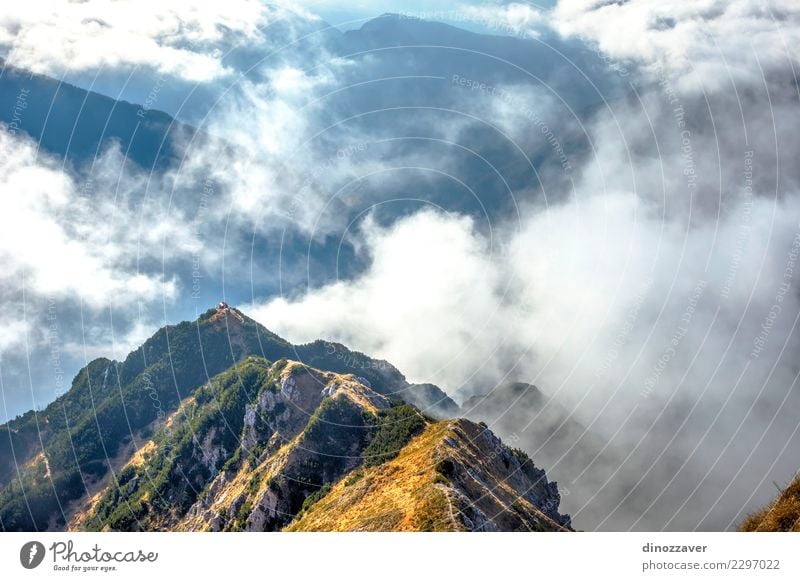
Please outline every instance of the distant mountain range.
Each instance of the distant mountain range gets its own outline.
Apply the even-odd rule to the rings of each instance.
[[[385,226],[417,210],[421,201],[446,210],[476,217],[477,227],[515,217],[521,201],[535,203],[546,189],[553,204],[555,180],[566,179],[554,144],[570,153],[572,165],[591,150],[584,134],[564,121],[581,118],[613,97],[625,94],[625,87],[615,75],[608,75],[603,59],[582,44],[557,38],[534,39],[474,33],[445,24],[390,14],[368,21],[360,29],[342,32],[319,21],[285,22],[268,30],[274,43],[289,43],[277,53],[260,54],[256,47],[238,47],[224,63],[265,88],[273,67],[294,66],[311,77],[333,66],[334,86],[325,86],[316,106],[305,110],[308,136],[317,135],[308,145],[317,161],[339,160],[340,150],[355,147],[365,149],[343,165],[403,164],[397,172],[355,172],[334,183],[319,183],[320,191],[331,194],[329,212],[356,228],[367,213]],[[207,124],[236,100],[236,84],[223,83],[221,88],[166,82],[139,68],[121,83],[118,70],[109,78],[81,78],[79,86],[3,64],[0,74],[0,121],[37,142],[41,154],[61,159],[88,198],[109,196],[108,191],[95,191],[92,186],[122,168],[96,166],[97,156],[115,146],[121,159],[142,169],[148,184],[147,203],[161,203],[178,214],[195,215],[204,183],[188,171],[177,172],[185,156],[202,150],[210,131],[225,131]],[[281,268],[283,290],[289,294],[307,285],[320,286],[336,276],[350,278],[366,266],[349,237],[318,235],[311,241],[288,221],[255,230],[252,245],[259,253],[259,291],[265,297],[276,291],[273,274]],[[492,107],[503,109],[532,127],[522,135],[512,135],[494,116]],[[304,183],[304,166],[285,168],[287,183]],[[308,261],[314,267],[297,279],[284,265]],[[160,177],[166,169],[180,176],[181,188]],[[554,133],[546,135],[526,114],[535,115],[541,124],[551,123]],[[147,94],[159,85],[158,98],[147,106],[118,99],[147,103]],[[175,276],[185,280],[190,274],[188,265],[179,264]],[[463,87],[452,79],[463,78],[481,89]],[[20,115],[14,114],[21,94],[25,103]],[[225,186],[217,183],[217,199],[223,199]],[[492,88],[502,88],[507,93],[489,94]],[[173,318],[188,317],[184,310]],[[463,132],[451,143],[453,133]],[[469,150],[457,145],[469,142]],[[210,301],[218,292],[202,298]]]
[[[160,111],[121,101],[54,79],[15,68],[0,60],[0,121],[11,127],[16,133],[26,134],[36,141],[45,152],[63,159],[69,168],[79,168],[90,162],[98,156],[112,143],[118,144],[127,157],[146,170],[163,169],[175,163],[177,154],[175,137],[181,132],[189,138],[195,130]]]
[[[310,59],[346,59],[353,64],[336,70],[338,90],[326,89],[321,109],[308,132],[326,130],[319,140],[328,139],[335,145],[328,154],[335,157],[344,140],[361,131],[375,139],[373,156],[389,146],[388,157],[411,146],[438,156],[453,155],[462,166],[460,172],[466,184],[480,183],[471,196],[445,179],[440,179],[433,190],[438,204],[464,211],[497,213],[513,210],[508,191],[528,187],[542,178],[531,168],[559,158],[543,136],[534,144],[502,134],[494,120],[472,107],[497,87],[509,92],[490,97],[495,104],[505,104],[518,115],[529,110],[544,122],[580,118],[607,100],[624,96],[628,87],[616,76],[608,74],[607,65],[594,51],[579,43],[554,37],[535,39],[473,33],[445,24],[390,14],[369,21],[359,29],[342,32],[321,22],[288,22],[268,30],[274,43],[286,37],[287,47],[269,55],[254,53],[254,48],[240,47],[225,62],[253,82],[266,83],[269,68],[291,65],[312,75],[320,68],[333,64]],[[65,159],[74,168],[84,167],[112,143],[145,170],[162,170],[178,162],[201,121],[208,122],[236,92],[226,84],[216,92],[210,88],[145,78],[136,70],[118,91],[112,91],[110,83],[84,78],[81,86],[21,70],[0,60],[0,123],[13,124],[16,99],[24,92],[26,104],[17,128],[37,141],[44,151]],[[431,124],[432,115],[441,124],[455,126],[469,120],[474,153],[470,155],[427,138],[440,137]],[[562,121],[557,130],[560,145],[574,156],[591,150],[581,131],[572,134]],[[147,106],[120,100],[126,98],[144,103],[155,82],[160,82],[158,98]],[[305,31],[301,38],[290,42],[292,28]],[[454,77],[470,81],[468,88],[453,82]],[[347,119],[340,139],[335,125]],[[395,191],[381,191],[381,197],[398,197]],[[418,179],[423,183],[436,177],[424,174]]]

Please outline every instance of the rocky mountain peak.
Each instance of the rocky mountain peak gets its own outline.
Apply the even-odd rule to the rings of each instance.
[[[223,302],[194,321],[162,328],[122,362],[98,359],[79,374],[68,393],[41,412],[31,412],[4,426],[18,455],[17,479],[0,481],[0,514],[3,526],[14,530],[50,529],[97,530],[570,530],[570,519],[558,512],[560,498],[556,486],[523,452],[509,448],[484,426],[465,419],[433,420],[458,410],[444,392],[432,384],[411,385],[393,365],[323,340],[294,346]],[[25,512],[24,498],[35,499],[35,512]],[[51,482],[58,482],[61,497],[53,499]],[[87,484],[84,488],[68,486],[73,480]]]

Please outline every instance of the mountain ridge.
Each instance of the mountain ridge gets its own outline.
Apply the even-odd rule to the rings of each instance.
[[[157,109],[123,100],[45,75],[35,73],[10,65],[0,57],[0,121],[13,127],[14,131],[25,133],[45,150],[77,169],[92,162],[114,141],[127,156],[145,169],[163,169],[180,159],[176,142],[180,135],[184,139],[198,133],[198,130]],[[23,108],[18,118],[14,115],[16,103],[21,101]]]
[[[93,360],[76,377],[70,390],[39,413],[31,410],[0,427],[9,436],[0,449],[0,526],[5,530],[59,530],[63,528],[96,530],[279,530],[292,522],[285,515],[299,515],[307,499],[326,486],[326,492],[351,472],[361,468],[376,472],[375,454],[394,460],[404,445],[438,422],[403,401],[413,395],[445,394],[437,386],[409,384],[401,372],[388,363],[324,340],[294,346],[238,311],[222,305],[203,314],[196,321],[163,327],[123,361]],[[501,530],[568,530],[569,518],[557,513],[559,498],[555,482],[541,488],[544,473],[505,447],[492,454],[506,459],[481,477],[486,483],[496,480],[507,496],[530,497],[515,508],[511,517],[506,504],[481,500],[485,495],[469,483],[467,469],[452,474],[454,480],[430,483],[430,494],[457,500],[465,519],[451,530],[492,530],[492,513],[500,514]],[[250,493],[261,491],[258,514],[219,501],[228,496],[230,472],[246,483]],[[273,489],[258,488],[268,480],[254,484],[250,470],[266,462]],[[510,494],[504,482],[522,469]],[[426,466],[428,476],[435,479],[435,462]],[[309,456],[308,450],[317,447],[322,460]],[[315,446],[288,445],[298,438]],[[203,509],[203,497],[219,506]],[[482,503],[478,512],[466,512],[475,503]],[[489,431],[470,422],[468,430]],[[160,504],[154,490],[169,500]],[[150,495],[142,483],[154,483]],[[516,468],[504,475],[517,457]],[[328,432],[331,416],[335,430]],[[305,384],[294,378],[303,374]]]

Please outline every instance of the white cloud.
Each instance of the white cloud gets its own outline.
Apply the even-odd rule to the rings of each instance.
[[[495,5],[487,4],[467,5],[463,6],[462,10],[466,20],[480,23],[488,29],[496,33],[521,36],[536,37],[540,34],[539,29],[544,23],[544,16],[542,11],[528,4],[512,2],[508,4]]]
[[[199,238],[203,225],[191,224],[174,204],[178,194],[170,188],[169,176],[147,175],[125,160],[117,145],[108,148],[92,163],[93,172],[68,173],[61,162],[44,154],[30,139],[9,133],[0,125],[0,190],[4,193],[0,224],[0,322],[0,352],[7,409],[2,412],[11,415],[50,400],[68,388],[72,374],[97,356],[122,358],[155,330],[166,323],[163,309],[175,306],[180,291],[189,292],[180,282],[180,274],[191,262],[190,255],[202,255],[201,269],[212,268],[217,258],[214,249],[203,248]]]
[[[228,74],[221,60],[225,49],[239,43],[257,43],[263,40],[263,29],[273,22],[287,16],[287,11],[256,0],[232,0],[222,3],[167,0],[145,4],[128,0],[89,0],[82,2],[66,2],[58,0],[34,0],[16,5],[0,14],[0,44],[9,63],[39,73],[60,76],[66,72],[94,71],[103,67],[142,67],[152,69],[158,73],[189,81],[202,82]]]
[[[110,327],[99,332],[93,333],[88,339],[84,336],[84,341],[80,342],[69,340],[64,342],[62,350],[65,355],[87,362],[97,358],[107,358],[122,361],[133,351],[141,346],[153,333],[159,326],[158,321],[153,319],[135,319],[130,326],[124,333],[115,333],[114,329]],[[99,327],[93,330],[100,331]]]
[[[333,228],[331,223],[346,217],[320,216],[336,188],[335,184],[352,178],[354,166],[349,156],[337,155],[337,151],[346,149],[348,145],[361,143],[357,134],[348,139],[348,128],[324,128],[332,117],[323,94],[337,86],[342,71],[352,64],[342,59],[330,59],[321,51],[318,57],[323,64],[309,72],[285,64],[266,71],[264,81],[241,80],[236,87],[218,107],[204,128],[212,135],[223,135],[224,139],[200,140],[190,148],[175,179],[179,185],[193,184],[210,176],[224,193],[212,214],[218,217],[227,214],[245,228],[281,229],[289,223],[304,231],[316,230],[326,234]],[[336,138],[328,137],[335,132]]]
[[[243,308],[268,328],[298,343],[320,338],[338,341],[396,364],[411,380],[438,383],[456,398],[490,390],[498,381],[530,381],[574,411],[594,431],[608,437],[623,425],[613,444],[629,448],[639,444],[659,413],[692,415],[658,470],[672,476],[675,462],[688,458],[691,451],[701,467],[717,460],[727,440],[698,442],[712,422],[717,433],[731,434],[756,402],[765,409],[775,409],[793,380],[793,358],[780,355],[795,350],[799,342],[791,327],[800,305],[795,292],[784,295],[781,316],[773,325],[765,351],[757,359],[750,356],[755,340],[776,296],[795,236],[800,202],[795,197],[778,205],[767,199],[741,200],[717,225],[711,222],[689,230],[672,221],[665,223],[632,193],[599,193],[527,217],[521,231],[494,230],[492,242],[466,217],[423,211],[386,228],[367,225],[362,236],[372,262],[362,276],[312,289],[298,297],[280,298]],[[753,416],[734,455],[742,462],[762,433]],[[627,526],[643,514],[633,499],[607,527]],[[621,466],[614,482],[637,482],[642,474],[641,464]],[[614,505],[593,506],[582,518],[597,525]],[[574,485],[582,503],[598,491],[591,482]],[[661,526],[675,513],[648,515],[643,526]],[[749,208],[747,243],[739,247],[744,209]],[[699,493],[716,501],[719,489],[711,480]],[[749,494],[760,478],[755,471],[742,479]],[[677,526],[685,526],[699,515],[681,512]],[[649,500],[661,491],[656,487],[637,492]],[[645,450],[661,450],[666,440],[655,439]],[[734,497],[718,519],[730,518]],[[745,371],[748,383],[732,390]],[[513,425],[507,430],[519,433],[525,426]],[[703,478],[691,468],[687,478]],[[781,411],[781,422],[795,421]]]
[[[559,385],[564,372],[575,363],[576,353],[587,348],[598,351],[586,359],[583,380],[607,351],[606,342],[654,268],[660,235],[671,252],[680,247],[680,231],[668,226],[664,235],[633,194],[597,195],[527,216],[518,231],[503,226],[493,231],[491,239],[477,231],[471,218],[423,211],[383,229],[368,221],[362,231],[363,245],[370,258],[370,268],[353,281],[338,281],[294,299],[278,298],[256,307],[251,313],[266,326],[295,341],[308,341],[320,337],[336,340],[393,362],[414,380],[439,382],[453,393],[488,388],[506,375],[529,380],[546,373],[545,385]],[[668,262],[658,265],[666,274],[675,266],[675,254],[670,254]],[[680,292],[688,291],[692,277],[684,272]],[[557,365],[546,366],[553,357],[559,357]]]
[[[17,347],[21,343],[24,338],[24,334],[29,330],[29,325],[21,320],[14,320],[8,317],[4,317],[4,323],[0,328],[0,356],[5,351],[13,347]]]
[[[6,194],[3,199],[3,211],[0,215],[0,254],[3,258],[4,268],[0,278],[4,287],[19,287],[23,278],[27,292],[32,295],[79,299],[94,308],[150,297],[173,297],[176,291],[176,283],[158,276],[136,271],[131,253],[142,240],[131,240],[131,226],[135,217],[125,207],[109,202],[111,189],[98,192],[98,200],[82,196],[78,186],[55,162],[38,153],[34,145],[29,139],[10,135],[4,128],[0,128],[0,181]],[[143,248],[152,250],[153,246],[147,243]]]
[[[363,229],[364,243],[371,258],[371,267],[358,280],[334,282],[295,301],[279,298],[253,310],[253,315],[268,327],[297,341],[306,341],[321,337],[337,340],[374,355],[388,358],[416,380],[447,379],[448,383],[468,382],[476,370],[475,353],[491,353],[496,346],[497,318],[503,319],[500,313],[495,313],[500,270],[493,264],[486,241],[476,234],[471,219],[423,211],[385,230],[368,221]],[[493,366],[481,375],[485,378],[498,373],[498,368]]]
[[[730,76],[737,80],[759,81],[762,75],[761,66],[768,72],[786,68],[798,62],[794,48],[800,40],[800,5],[791,0],[764,3],[751,0],[716,0],[651,2],[647,0],[634,0],[623,2],[604,2],[597,0],[560,0],[551,13],[551,25],[563,35],[580,37],[596,44],[600,50],[614,58],[633,61],[674,76],[685,86],[715,89]]]

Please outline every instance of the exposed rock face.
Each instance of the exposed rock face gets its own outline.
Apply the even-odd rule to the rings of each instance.
[[[187,530],[278,530],[288,523],[301,508],[307,497],[362,463],[361,454],[368,440],[364,414],[372,414],[391,406],[387,398],[374,392],[355,376],[344,376],[306,368],[295,362],[290,362],[281,369],[278,391],[263,390],[256,405],[248,408],[247,416],[255,418],[250,426],[245,420],[244,443],[256,442],[249,450],[250,460],[242,463],[236,473],[226,472],[218,476],[210,485],[210,492],[191,509],[177,528]]]

